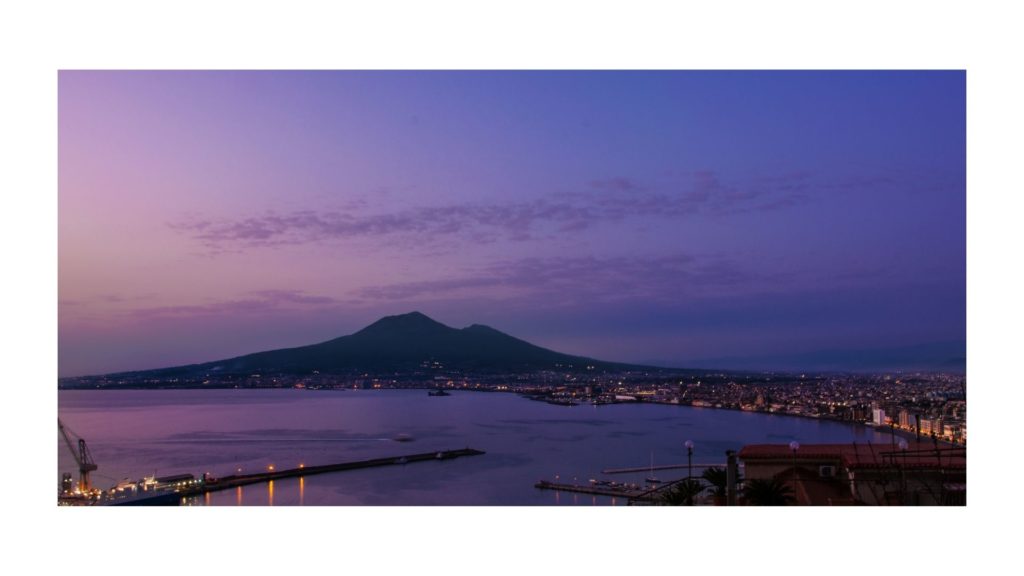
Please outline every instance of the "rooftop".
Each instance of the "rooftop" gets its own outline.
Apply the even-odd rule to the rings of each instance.
[[[794,461],[822,460],[838,460],[846,468],[854,469],[890,467],[894,464],[909,468],[966,468],[966,448],[943,446],[937,448],[931,443],[910,442],[905,451],[886,444],[803,444],[794,452],[788,444],[759,444],[743,446],[738,455],[743,461],[772,460]]]

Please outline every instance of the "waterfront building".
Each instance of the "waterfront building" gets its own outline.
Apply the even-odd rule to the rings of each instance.
[[[931,435],[942,437],[944,432],[943,427],[943,420],[940,418],[927,419],[929,418],[921,418],[921,434],[927,436],[933,436]]]
[[[737,454],[745,468],[745,480],[779,480],[789,485],[798,505],[966,505],[966,449],[962,447],[937,447],[931,442],[910,443],[905,449],[893,450],[891,446],[864,444],[807,444],[794,449],[788,444],[747,445]]]
[[[898,422],[900,427],[906,429],[912,429],[916,427],[916,420],[915,416],[908,411],[904,409],[899,411]]]
[[[885,410],[881,408],[876,408],[872,410],[872,421],[875,426],[882,426],[886,424],[886,417]]]

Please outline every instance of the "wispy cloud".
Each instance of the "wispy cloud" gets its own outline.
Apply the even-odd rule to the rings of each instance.
[[[593,180],[589,182],[590,187],[598,190],[621,191],[640,191],[646,188],[635,180],[627,177],[618,176],[612,178]]]
[[[341,301],[332,297],[309,295],[297,290],[265,290],[250,292],[248,297],[239,298],[195,305],[174,305],[137,308],[126,313],[133,318],[142,319],[177,317],[220,316],[236,314],[247,314],[266,313],[297,308],[313,308],[337,304]]]
[[[466,269],[443,278],[366,287],[353,292],[352,296],[369,304],[466,299],[499,301],[505,305],[515,302],[552,306],[622,302],[640,302],[670,304],[693,299],[720,299],[774,293],[801,292],[833,292],[881,285],[887,282],[907,279],[886,266],[852,267],[841,271],[793,268],[780,263],[769,263],[711,255],[678,253],[670,255],[626,257],[533,257],[495,262],[488,265]]]
[[[359,238],[403,238],[420,245],[426,239],[457,237],[482,242],[498,240],[522,241],[584,230],[602,223],[637,217],[676,218],[701,213],[718,216],[754,211],[767,211],[788,208],[808,201],[809,176],[804,173],[784,174],[738,184],[726,183],[716,172],[695,172],[687,181],[660,185],[656,188],[622,176],[588,182],[582,190],[563,193],[535,200],[485,204],[456,204],[410,208],[391,212],[373,213],[354,205],[345,210],[304,210],[281,213],[271,211],[258,215],[219,219],[203,218],[193,215],[169,226],[191,236],[212,251],[221,251],[230,246],[265,247]]]
[[[549,303],[586,300],[590,302],[644,298],[662,299],[709,292],[719,293],[740,287],[753,278],[752,274],[729,260],[678,254],[669,256],[642,258],[612,257],[608,258],[582,257],[529,258],[497,263],[445,279],[392,284],[361,289],[355,294],[361,299],[389,301],[427,299],[439,296],[448,297],[466,294],[476,297],[490,295],[496,298],[521,297],[543,297]]]

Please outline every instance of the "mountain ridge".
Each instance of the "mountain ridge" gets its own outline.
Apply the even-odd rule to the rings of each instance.
[[[263,351],[207,362],[110,374],[106,376],[144,376],[165,377],[173,375],[270,373],[295,374],[318,372],[340,374],[389,371],[403,372],[418,371],[434,363],[453,370],[515,373],[547,369],[554,370],[580,371],[592,367],[597,370],[660,369],[646,366],[606,361],[561,353],[529,343],[482,324],[474,324],[460,329],[447,326],[418,311],[403,314],[386,316],[351,334],[309,345]]]

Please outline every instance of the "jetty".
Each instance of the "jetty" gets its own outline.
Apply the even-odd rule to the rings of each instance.
[[[262,483],[276,480],[352,470],[388,466],[403,465],[428,461],[445,461],[461,457],[482,455],[486,452],[470,448],[432,452],[323,465],[311,466],[300,465],[300,467],[282,470],[269,469],[264,472],[249,474],[233,475],[217,478],[208,478],[201,484],[181,492],[182,497],[223,490],[251,484]]]
[[[690,468],[703,470],[703,469],[715,467],[725,467],[725,463],[709,463],[699,464],[695,463],[691,465],[684,463],[682,464],[676,464],[652,466],[643,466],[624,468],[618,468],[606,469],[600,470],[602,474],[642,473],[654,470],[662,470],[685,469]]]
[[[560,483],[542,480],[535,484],[535,488],[539,489],[581,493],[586,494],[625,498],[631,501],[642,501],[653,502],[657,500],[657,496],[652,491],[648,490],[631,489],[623,487],[616,487],[597,485],[587,485]]]

